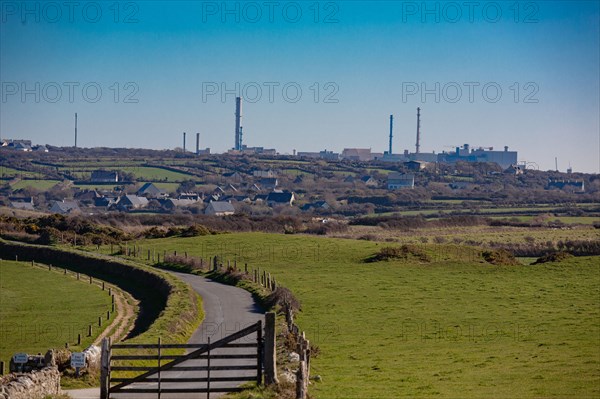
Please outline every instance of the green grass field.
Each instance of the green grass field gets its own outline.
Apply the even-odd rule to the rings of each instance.
[[[4,178],[9,177],[39,177],[40,174],[38,173],[27,171],[17,170],[9,167],[1,166],[0,167],[0,177]]]
[[[194,178],[194,176],[184,173],[167,170],[159,168],[142,166],[103,166],[102,169],[109,170],[116,170],[134,174],[137,179],[152,181],[161,181],[166,180],[170,182],[180,182]],[[98,166],[94,167],[84,166],[86,167],[66,167],[61,169],[70,169],[74,175],[81,179],[89,179],[92,171],[98,169]]]
[[[14,190],[20,189],[28,187],[42,191],[46,191],[50,189],[61,181],[55,180],[21,180],[16,183],[11,185],[11,188]]]
[[[69,343],[72,350],[79,350],[89,346],[101,332],[97,325],[98,317],[104,315],[111,307],[111,300],[106,291],[102,291],[99,287],[63,274],[58,271],[49,271],[41,267],[32,267],[31,263],[8,261],[0,261],[0,359],[7,363],[15,352],[25,352],[31,354],[44,353],[50,348],[64,348],[65,342]],[[92,337],[87,337],[89,323],[94,326]],[[76,346],[78,333],[82,333],[82,345]]]
[[[386,244],[363,241],[255,233],[242,233],[190,238],[174,238],[142,241],[142,247],[208,257],[216,254],[272,272],[279,283],[291,289],[303,303],[298,322],[322,353],[312,362],[312,375],[320,374],[324,381],[311,385],[311,391],[319,398],[387,398],[412,397],[477,398],[487,397],[500,398],[564,397],[593,398],[600,396],[600,258],[575,258],[563,263],[533,266],[503,267],[493,266],[466,255],[464,248],[449,246],[427,246],[428,250],[438,261],[420,264],[413,261],[365,263],[364,259]]]

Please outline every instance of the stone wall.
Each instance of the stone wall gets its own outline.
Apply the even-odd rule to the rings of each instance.
[[[42,399],[49,395],[53,395],[60,394],[60,373],[56,367],[47,367],[41,370],[22,374],[12,373],[0,378],[0,399]]]

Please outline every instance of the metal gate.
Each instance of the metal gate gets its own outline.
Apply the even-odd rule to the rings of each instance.
[[[254,324],[226,337],[211,343],[210,338],[206,344],[162,344],[159,339],[156,344],[108,344],[107,340],[103,345],[101,379],[101,399],[109,399],[114,394],[128,394],[155,393],[159,399],[162,393],[206,393],[207,399],[211,393],[241,391],[240,384],[245,382],[256,381],[257,385],[261,385],[263,374],[263,351],[262,320]],[[192,351],[186,355],[169,354],[175,349],[187,349]],[[136,372],[143,372],[136,376],[129,376]],[[255,339],[249,336],[256,333]],[[238,342],[244,338],[244,342]],[[119,374],[127,376],[115,376]]]

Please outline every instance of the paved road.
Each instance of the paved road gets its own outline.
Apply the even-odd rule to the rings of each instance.
[[[264,319],[264,314],[254,301],[250,293],[244,290],[212,281],[201,276],[172,272],[176,276],[190,284],[202,296],[205,318],[203,322],[190,338],[189,343],[206,343],[209,337],[214,342],[246,327]],[[75,399],[99,399],[99,389],[86,389],[69,391],[70,396]],[[205,372],[199,371],[172,371],[162,373],[162,377],[175,377],[182,378],[205,377]],[[157,394],[111,394],[111,398],[120,399],[152,399],[157,398]],[[206,394],[197,393],[193,394],[162,394],[161,399],[169,399],[206,398]],[[222,372],[213,372],[212,377],[218,377],[236,375],[244,375],[246,371],[224,371]],[[206,364],[205,360],[189,360],[180,365],[185,366],[197,366]],[[253,334],[237,342],[255,342],[257,336]],[[252,360],[235,360],[236,365],[248,365],[253,364]],[[140,388],[156,387],[156,384],[146,383],[135,386]],[[242,348],[235,350],[241,354],[251,353],[252,349]],[[211,365],[218,365],[227,364],[225,360],[212,360]],[[202,387],[199,382],[195,384],[185,383],[185,387],[189,388]],[[256,375],[256,371],[248,371],[247,376]],[[219,397],[219,394],[210,394],[211,399]],[[172,386],[163,383],[162,387],[166,388]],[[212,383],[212,387],[218,386],[218,383]],[[230,349],[227,354],[235,353]],[[217,350],[211,354],[220,354]],[[181,383],[176,387],[182,387]]]

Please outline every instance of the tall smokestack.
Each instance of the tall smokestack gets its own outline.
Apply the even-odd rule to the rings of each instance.
[[[416,154],[419,154],[420,152],[420,108],[417,108],[417,128],[416,147]]]
[[[196,155],[199,155],[200,147],[200,133],[196,133]]]
[[[77,113],[75,113],[75,129],[74,134],[75,132],[74,143],[74,147],[77,148]]]
[[[392,155],[392,149],[393,131],[393,115],[390,115],[390,123],[389,130],[390,128],[389,137],[389,149],[388,151],[389,155]]]
[[[240,97],[236,97],[236,111],[235,115],[236,119],[235,124],[235,144],[234,149],[237,150],[241,150],[241,131],[242,105],[242,98]]]
[[[186,150],[186,132],[183,132],[183,151],[185,154]]]

